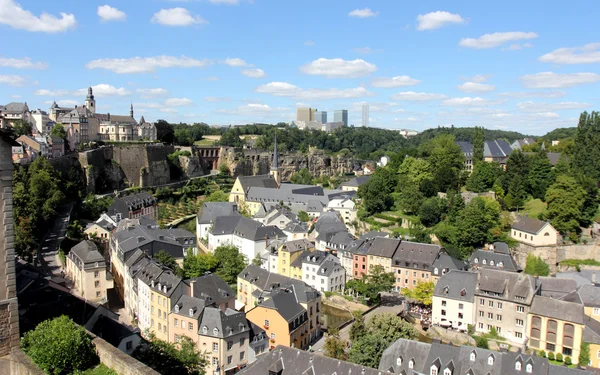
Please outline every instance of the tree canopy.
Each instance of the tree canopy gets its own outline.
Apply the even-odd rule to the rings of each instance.
[[[238,248],[232,245],[224,245],[216,248],[214,252],[214,257],[218,260],[218,265],[216,270],[216,274],[229,284],[236,284],[238,274],[245,268],[248,263],[243,254],[239,252]]]
[[[530,275],[537,276],[549,276],[549,265],[539,257],[532,254],[528,254],[526,262],[526,266],[523,272]]]
[[[308,185],[312,184],[313,178],[313,177],[310,172],[307,168],[303,168],[298,171],[298,172],[293,174],[290,178],[290,181],[295,184],[299,184]]]
[[[402,294],[407,297],[422,304],[427,306],[431,306],[432,302],[432,298],[435,285],[433,281],[423,282],[425,281],[419,281],[414,287],[410,288],[405,288],[402,290]]]

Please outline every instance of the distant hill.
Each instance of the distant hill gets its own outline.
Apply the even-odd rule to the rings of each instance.
[[[550,141],[554,140],[558,140],[568,138],[575,138],[577,128],[575,127],[571,127],[567,128],[558,128],[551,131],[542,137],[543,138]]]
[[[445,134],[449,134],[453,135],[457,141],[465,141],[472,142],[475,130],[475,127],[439,127],[426,130],[416,136],[409,138],[410,145],[419,145],[440,135]],[[515,140],[525,138],[530,136],[517,132],[511,131],[484,129],[485,140],[490,140],[503,139],[510,143],[514,142]]]

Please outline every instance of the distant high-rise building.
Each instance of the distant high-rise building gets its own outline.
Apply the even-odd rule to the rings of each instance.
[[[366,103],[362,105],[362,126],[364,127],[368,127],[369,125],[369,104],[366,104]]]
[[[348,111],[346,110],[335,110],[334,113],[334,122],[343,122],[345,126],[348,126]]]
[[[316,111],[316,109],[308,108],[297,108],[297,114],[296,121],[306,121],[306,122],[315,120],[314,119],[314,114]]]
[[[327,123],[327,112],[325,111],[317,111],[316,113],[315,111],[314,121],[316,121],[324,124]]]

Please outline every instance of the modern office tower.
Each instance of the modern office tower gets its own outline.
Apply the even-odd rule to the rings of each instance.
[[[365,103],[365,104],[362,105],[362,126],[364,127],[368,127],[369,125],[369,105]]]
[[[303,121],[307,122],[309,121],[313,121],[314,117],[314,113],[317,109],[307,108],[297,108],[297,114],[296,121]]]
[[[345,126],[348,126],[348,111],[346,110],[335,110],[334,113],[334,122],[343,122]]]
[[[324,124],[327,123],[327,112],[325,111],[317,111],[316,113],[315,111],[314,121],[316,121]]]

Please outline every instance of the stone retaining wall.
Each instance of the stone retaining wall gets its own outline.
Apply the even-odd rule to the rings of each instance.
[[[537,247],[519,243],[512,251],[513,256],[518,264],[524,269],[526,265],[526,259],[529,254],[532,254],[539,257],[549,265],[551,274],[553,274],[559,271],[558,267],[560,262],[567,259],[600,259],[600,247],[597,243],[585,244],[546,246]]]

